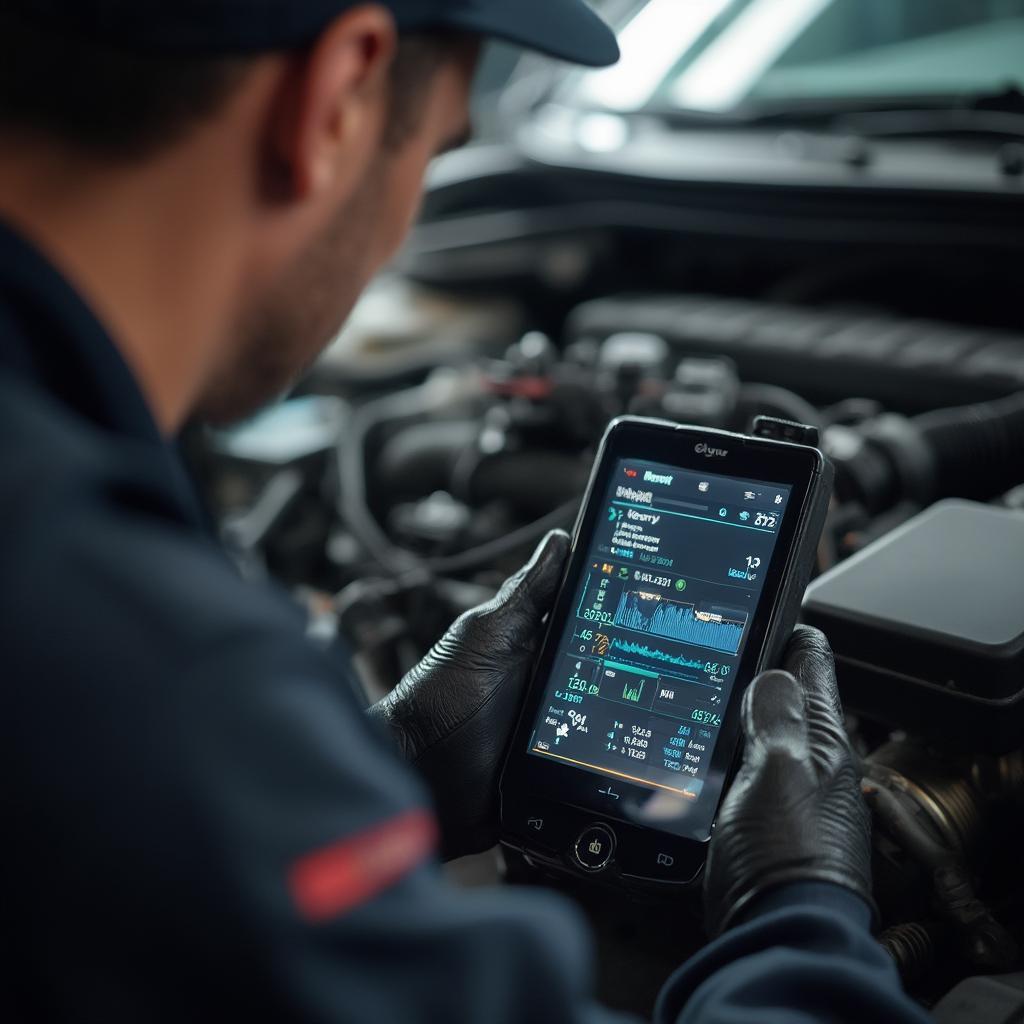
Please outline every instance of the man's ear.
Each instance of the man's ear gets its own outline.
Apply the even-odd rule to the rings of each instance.
[[[278,186],[293,200],[307,200],[327,191],[337,196],[358,185],[379,146],[388,114],[390,68],[397,46],[397,30],[391,13],[381,5],[367,4],[348,10],[333,21],[307,52],[294,57],[273,112],[269,135]]]

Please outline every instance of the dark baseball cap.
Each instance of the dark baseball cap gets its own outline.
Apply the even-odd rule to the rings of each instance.
[[[1,0],[37,23],[52,24],[55,33],[80,35],[145,52],[187,54],[243,54],[288,49],[308,43],[337,15],[362,3],[375,2],[391,10],[400,32],[444,27],[502,40],[574,63],[598,67],[614,63],[620,55],[614,33],[584,0]]]

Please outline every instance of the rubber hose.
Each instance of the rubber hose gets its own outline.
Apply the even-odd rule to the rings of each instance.
[[[912,421],[934,455],[935,489],[937,496],[955,494],[959,496],[987,498],[1007,490],[1024,479],[1024,391],[1003,399],[961,407],[934,411],[917,416]]]

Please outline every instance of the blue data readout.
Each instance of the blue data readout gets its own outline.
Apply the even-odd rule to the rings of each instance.
[[[566,628],[560,640],[559,655],[529,740],[531,754],[595,773],[674,793],[688,801],[699,800],[731,690],[790,496],[789,486],[737,479],[635,460],[622,460],[614,469]]]

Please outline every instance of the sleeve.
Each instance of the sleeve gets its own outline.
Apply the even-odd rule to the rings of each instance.
[[[433,848],[435,819],[425,788],[368,722],[335,663],[303,638],[303,619],[282,594],[244,585],[222,556],[181,527],[152,516],[97,514],[90,495],[38,516],[6,590],[4,626],[22,643],[8,643],[0,730],[7,834],[0,860],[7,886],[3,949],[15,1006],[15,1019],[210,1024],[231,1021],[318,1024],[357,1022],[533,1024],[591,1024],[610,1019],[592,1000],[592,960],[586,928],[568,903],[542,891],[462,890],[446,882]]]
[[[317,652],[253,636],[242,646],[235,640],[222,658],[205,659],[189,684],[188,720],[175,732],[189,738],[180,756],[189,769],[183,785],[200,808],[199,822],[218,882],[206,915],[232,921],[237,944],[248,951],[246,972],[247,1002],[259,991],[260,1018],[305,1022],[366,1021],[424,1021],[552,1024],[609,1021],[613,1018],[591,1001],[591,956],[586,931],[567,902],[541,891],[462,890],[446,883],[433,850],[435,824],[425,791],[366,721],[343,687],[332,687]]]
[[[860,897],[828,883],[799,883],[777,889],[756,902],[741,924],[715,940],[672,976],[661,993],[654,1018],[661,1024],[819,1024],[826,1022],[858,1024],[928,1024],[929,1016],[903,992],[894,964],[869,933],[870,911]]]

